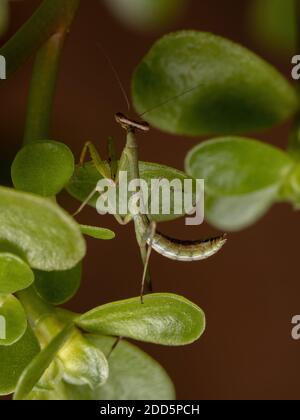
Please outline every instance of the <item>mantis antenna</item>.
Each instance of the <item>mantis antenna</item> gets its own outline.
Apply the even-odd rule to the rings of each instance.
[[[118,85],[125,100],[128,111],[130,111],[131,107],[129,98],[124,86],[122,82],[118,72],[111,59],[107,53],[106,52],[103,46],[99,43],[98,42],[98,47],[100,48],[110,67],[116,80]]]
[[[201,83],[202,84],[198,84],[198,85],[170,98],[148,110],[139,115],[141,118],[147,114],[165,105],[166,105],[174,100],[176,100],[192,92],[198,88],[203,84]]]

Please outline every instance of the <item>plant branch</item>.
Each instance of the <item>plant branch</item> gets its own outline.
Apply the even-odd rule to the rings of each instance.
[[[49,343],[63,328],[64,324],[60,322],[53,307],[45,302],[38,296],[33,287],[28,288],[28,289],[18,292],[17,296],[22,304],[26,313],[28,319],[40,343],[43,347]]]
[[[78,8],[80,0],[60,0],[60,5],[56,4],[55,15],[53,9],[53,4],[58,2],[55,0],[49,3],[49,0],[44,0],[44,9],[37,11],[38,18],[33,16],[29,24],[29,30],[34,23],[41,22],[43,18],[46,19],[45,25],[49,24],[49,30],[51,27],[51,35],[38,52],[36,58],[31,83],[27,109],[27,113],[24,137],[24,145],[39,140],[44,140],[49,139],[51,116],[56,84],[61,53],[63,49],[64,43],[71,24]],[[49,34],[46,30],[43,34]],[[51,21],[48,17],[51,16]],[[23,31],[26,31],[26,27]]]
[[[7,66],[7,78],[15,71],[31,56],[55,33],[63,31],[67,32],[81,0],[44,0],[41,5],[32,16],[18,31],[0,50],[0,54],[6,58]]]
[[[66,32],[58,32],[50,37],[46,43],[37,54],[32,76],[29,96],[27,110],[26,122],[24,136],[24,145],[39,140],[45,140],[49,139],[51,116],[57,77],[61,53],[63,48]]]
[[[45,302],[41,300],[32,287],[27,289],[19,292],[18,291],[17,296],[21,302],[30,321],[33,327],[40,321],[40,319],[54,312],[53,308]]]

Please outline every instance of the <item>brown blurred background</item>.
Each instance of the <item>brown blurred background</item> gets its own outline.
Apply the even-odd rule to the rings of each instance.
[[[154,254],[151,265],[156,291],[177,293],[190,299],[202,307],[207,315],[207,330],[203,338],[194,345],[181,348],[167,348],[149,345],[140,345],[166,368],[176,385],[178,399],[298,399],[300,395],[300,343],[291,340],[291,317],[300,313],[300,275],[298,230],[300,223],[300,216],[286,205],[276,207],[254,227],[229,237],[229,241],[223,252],[207,261],[187,265],[170,261]],[[61,67],[53,120],[53,138],[69,145],[78,157],[84,141],[93,139],[104,152],[106,138],[113,134],[121,148],[124,142],[124,135],[114,122],[113,116],[116,111],[124,110],[124,101],[105,58],[98,47],[99,43],[103,46],[118,70],[125,87],[129,90],[132,71],[160,33],[149,35],[137,33],[127,28],[114,18],[99,0],[82,1],[81,8],[68,40]],[[109,217],[101,218],[90,208],[80,215],[81,221],[111,228],[117,232],[117,239],[108,243],[89,239],[83,282],[80,293],[66,306],[76,311],[85,311],[97,305],[138,295],[142,270],[132,226],[120,227]],[[253,41],[245,24],[249,1],[245,0],[191,0],[186,14],[169,29],[195,29],[214,32],[246,45],[273,63],[288,76],[290,71],[290,60],[273,56],[264,48]],[[0,141],[0,184],[9,183],[9,166],[21,144],[31,67],[29,63],[9,80],[1,84]],[[141,138],[141,159],[155,161],[182,169],[185,154],[198,140],[171,136],[152,130],[150,134]],[[216,233],[210,226],[186,227],[182,221],[159,226],[166,233],[185,238],[204,237]],[[12,20],[8,36],[13,33],[32,13],[39,1],[28,0],[12,3]],[[287,143],[288,125],[260,134],[258,138],[283,147]],[[72,212],[79,204],[64,194],[60,202]]]

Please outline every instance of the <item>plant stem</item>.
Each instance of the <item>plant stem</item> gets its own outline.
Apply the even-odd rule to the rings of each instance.
[[[51,36],[44,46],[40,50],[37,54],[32,76],[29,96],[27,110],[26,123],[24,135],[24,145],[39,140],[48,140],[49,138],[51,115],[60,58],[64,43],[66,32],[60,32]]]
[[[21,302],[28,316],[28,318],[33,326],[37,324],[40,320],[42,318],[48,315],[53,313],[54,309],[49,305],[45,302],[41,300],[32,287],[27,289],[19,292],[18,291],[17,296]]]
[[[7,66],[6,72],[8,77],[15,71],[39,48],[55,33],[63,31],[67,32],[78,8],[80,0],[44,0],[41,5],[32,16],[19,30],[0,50],[0,54],[6,58]]]
[[[60,321],[55,312],[55,308],[51,306],[45,302],[41,300],[32,287],[17,293],[17,296],[21,302],[25,310],[28,319],[42,347],[46,346],[62,329],[65,325]]]
[[[58,72],[61,54],[64,46],[65,40],[71,24],[76,13],[80,0],[60,0],[60,16],[56,16],[56,23],[55,28],[52,34],[38,52],[36,58],[31,83],[27,109],[27,113],[24,137],[24,144],[26,144],[41,140],[47,140],[50,136],[50,131],[51,115]]]

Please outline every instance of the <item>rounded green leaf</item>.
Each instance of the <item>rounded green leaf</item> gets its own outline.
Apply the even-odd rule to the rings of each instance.
[[[239,137],[226,137],[206,141],[200,144],[191,150],[187,156],[186,161],[186,169],[192,176],[206,181],[206,188],[208,192],[222,196],[247,194],[279,184],[280,184],[293,165],[293,161],[288,154],[270,145],[251,139]]]
[[[212,196],[206,195],[205,216],[208,223],[220,230],[230,232],[239,231],[252,225],[262,218],[270,209],[277,200],[278,194],[278,187],[271,187],[273,188],[266,189],[253,193],[243,195],[223,197]]]
[[[115,238],[115,233],[112,231],[108,229],[96,227],[94,226],[80,225],[81,232],[85,235],[91,237],[95,239],[107,240],[111,240]]]
[[[176,219],[184,216],[184,212],[178,214],[175,210],[174,197],[178,192],[182,193],[182,197],[184,197],[184,192],[183,190],[184,182],[191,179],[191,177],[180,171],[179,170],[158,164],[146,162],[139,162],[140,175],[141,179],[147,182],[149,192],[151,192],[151,180],[166,180],[171,183],[175,181],[176,183],[180,182],[174,188],[170,198],[170,214],[162,214],[162,198],[160,201],[160,205],[159,214],[154,214],[150,215],[150,219],[157,222],[164,222]],[[85,165],[77,167],[73,177],[67,187],[68,192],[74,197],[82,201],[86,199],[94,189],[100,179],[102,178],[91,161],[85,164]],[[96,203],[99,196],[95,195],[91,200],[89,204],[94,207],[96,207]],[[196,197],[195,180],[193,179],[194,200]],[[151,195],[150,193],[149,208],[151,212]],[[160,193],[163,198],[161,190]]]
[[[0,294],[7,294],[14,293],[21,290],[28,288],[32,284],[34,280],[34,274],[30,268],[22,259],[15,255],[8,253],[0,253]]]
[[[82,264],[80,263],[71,270],[63,271],[55,271],[51,272],[39,271],[35,271],[35,281],[34,286],[36,291],[42,299],[49,303],[53,305],[61,305],[65,303],[74,297],[80,287],[82,274]]]
[[[38,342],[30,327],[28,327],[26,332],[20,340],[14,344],[8,347],[0,346],[0,395],[8,395],[14,392],[18,381],[23,371],[36,355],[39,353],[40,349]]]
[[[20,302],[12,295],[0,295],[0,346],[10,346],[20,340],[24,334],[27,328],[27,320],[25,312]]]
[[[47,197],[55,196],[63,189],[73,175],[74,169],[74,158],[72,153],[68,147],[62,143],[51,141],[44,141],[28,145],[19,151],[12,165],[12,178],[15,188],[22,191],[33,193]]]
[[[290,172],[293,162],[288,154],[272,146],[254,140],[237,137],[228,137],[205,141],[191,150],[186,159],[186,171],[196,178],[205,180],[206,202],[206,219],[219,228],[227,230],[234,230],[241,229],[253,223],[264,214],[279,197],[279,190],[286,176]]]
[[[182,297],[170,294],[154,294],[145,296],[143,305],[140,298],[135,298],[109,304],[96,308],[75,320],[76,324],[82,329],[91,333],[106,335],[126,337],[146,342],[172,346],[186,345],[195,341],[202,335],[205,329],[205,316],[202,310],[194,304]]]
[[[276,52],[292,53],[296,51],[297,43],[297,22],[296,15],[295,0],[252,0],[250,11],[250,21],[251,29],[255,38],[260,45],[263,44],[270,50],[270,49]]]
[[[29,194],[15,191],[11,189],[0,187],[0,242],[8,243],[17,248],[32,268],[45,271],[58,271],[71,269],[83,259],[86,249],[85,243],[80,231],[79,227],[71,217],[58,206],[49,200],[45,199]]]
[[[151,31],[163,28],[171,23],[177,17],[178,17],[183,10],[185,3],[183,0],[161,0],[157,1],[149,0],[105,0],[107,5],[118,18],[126,24],[135,29],[142,31]]]
[[[245,48],[228,40],[212,34],[190,31],[183,31],[167,35],[157,42],[136,69],[133,79],[132,91],[135,108],[141,114],[145,113],[144,118],[155,127],[164,131],[176,134],[196,136],[203,135],[246,132],[270,127],[292,116],[298,108],[298,99],[295,91],[283,77],[269,64]]]
[[[58,352],[64,345],[70,337],[74,331],[74,327],[72,325],[68,325],[52,340],[48,346],[47,346],[38,354],[35,357],[26,368],[23,372],[18,382],[14,396],[14,400],[22,400],[26,398],[30,393],[42,377],[44,373],[51,364],[55,358]]]

